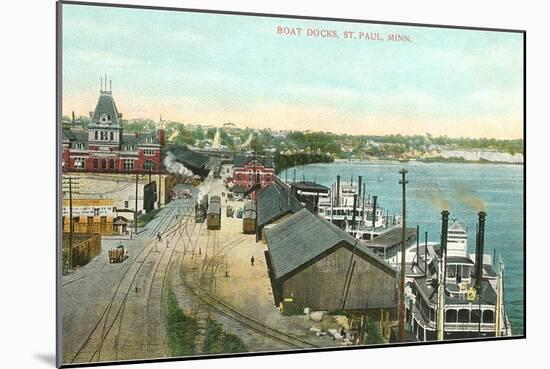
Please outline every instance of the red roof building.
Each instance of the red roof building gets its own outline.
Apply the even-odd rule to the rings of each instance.
[[[238,156],[234,158],[233,177],[233,186],[241,186],[248,190],[258,183],[260,189],[270,186],[274,182],[275,172],[273,157],[259,156]]]

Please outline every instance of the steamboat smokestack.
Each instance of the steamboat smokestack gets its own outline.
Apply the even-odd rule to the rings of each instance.
[[[352,221],[352,229],[356,229],[355,224],[356,219],[357,201],[358,195],[356,194],[354,194],[353,206]]]
[[[336,190],[336,197],[335,202],[337,207],[340,206],[340,175],[337,175]]]
[[[359,198],[361,198],[362,192],[362,176],[358,176],[358,192]]]
[[[375,228],[376,217],[377,203],[377,197],[375,194],[373,197],[373,208],[372,219],[372,223],[373,231]]]
[[[441,242],[441,254],[443,277],[443,283],[445,282],[446,274],[446,264],[447,248],[448,226],[449,213],[447,210],[443,210],[441,214],[442,214],[442,219]]]
[[[445,209],[442,213],[441,247],[441,255],[439,279],[438,290],[437,319],[437,341],[443,341],[445,336],[444,334],[445,330],[444,326],[445,324],[445,293],[446,271],[447,238],[449,212]]]
[[[475,275],[475,287],[480,294],[481,288],[481,284],[483,272],[483,265],[484,243],[484,235],[485,221],[486,213],[482,211],[478,213],[479,220],[478,229],[478,233],[476,238],[476,242]]]

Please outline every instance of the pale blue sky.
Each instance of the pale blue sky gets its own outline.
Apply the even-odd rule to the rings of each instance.
[[[127,118],[146,117],[157,119],[162,114],[163,118],[185,122],[219,125],[230,120],[240,126],[322,130],[326,131],[376,134],[399,133],[407,134],[424,133],[505,138],[518,138],[522,136],[523,41],[520,33],[477,31],[256,17],[68,5],[63,6],[63,111],[85,114],[94,108],[100,86],[100,77],[107,73],[113,82],[113,92],[119,108]],[[392,33],[407,34],[413,42],[403,43],[343,39],[343,31],[378,32],[384,37]],[[335,29],[340,39],[277,35],[278,25],[289,27]]]

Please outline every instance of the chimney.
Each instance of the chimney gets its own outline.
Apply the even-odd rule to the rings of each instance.
[[[475,287],[479,294],[481,291],[481,284],[483,272],[483,265],[484,243],[484,235],[485,221],[486,213],[481,210],[478,214],[479,219],[477,236],[476,239],[476,247],[475,270]]]
[[[157,132],[159,142],[161,146],[164,146],[165,140],[165,134],[164,129],[160,128]]]
[[[362,194],[362,176],[358,176],[358,194],[360,198]]]
[[[352,230],[357,228],[355,226],[356,217],[357,203],[357,199],[358,195],[356,194],[354,194],[353,206],[352,221]]]
[[[336,190],[336,197],[335,202],[337,207],[340,206],[340,175],[337,175]]]
[[[72,112],[72,124],[74,127],[75,123],[75,114],[73,110]]]
[[[377,197],[375,194],[373,197],[373,211],[372,218],[373,218],[372,223],[373,231],[375,228],[376,217],[377,203]]]

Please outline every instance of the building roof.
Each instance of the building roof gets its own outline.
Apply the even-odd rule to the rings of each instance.
[[[202,168],[207,164],[209,160],[209,156],[190,150],[186,146],[172,145],[167,147],[165,151],[171,153],[177,161],[187,167]]]
[[[295,182],[291,184],[292,187],[301,190],[319,192],[328,192],[329,188],[320,184],[318,184],[314,182],[307,181],[304,181],[300,182]]]
[[[96,107],[92,115],[90,122],[91,125],[96,125],[101,123],[101,116],[106,115],[110,117],[111,127],[120,127],[120,119],[123,115],[119,113],[114,100],[110,91],[101,91]]]
[[[236,194],[244,194],[246,192],[246,188],[244,186],[238,185],[236,185],[232,187],[232,191]]]
[[[243,167],[248,163],[253,161],[254,159],[261,164],[265,168],[274,168],[274,158],[271,156],[247,156],[239,155],[234,158],[234,159],[233,163],[235,167]]]
[[[75,141],[80,142],[87,142],[88,140],[88,131],[80,128],[75,128],[75,129],[66,127],[68,128],[62,128],[62,140],[68,140],[71,142]]]
[[[161,145],[155,133],[151,132],[137,132],[135,133],[123,133],[121,141],[122,145],[137,145],[137,146],[144,145]]]
[[[446,264],[463,264],[474,265],[474,263],[469,257],[463,256],[447,256]]]
[[[395,227],[380,235],[375,238],[366,245],[371,246],[382,247],[386,248],[401,244],[402,236],[402,228]],[[408,240],[416,235],[416,228],[406,228],[406,239]]]
[[[268,248],[272,263],[274,274],[277,279],[281,278],[323,254],[342,242],[353,248],[356,244],[356,252],[391,273],[395,273],[395,269],[389,264],[375,256],[368,248],[337,226],[313,214],[306,209],[303,209],[271,228],[266,230]]]
[[[466,232],[466,228],[459,223],[458,221],[454,220],[449,227],[448,231],[459,231]]]
[[[258,226],[261,227],[275,220],[288,213],[295,213],[303,208],[302,204],[287,190],[275,183],[271,185],[258,193]]]

